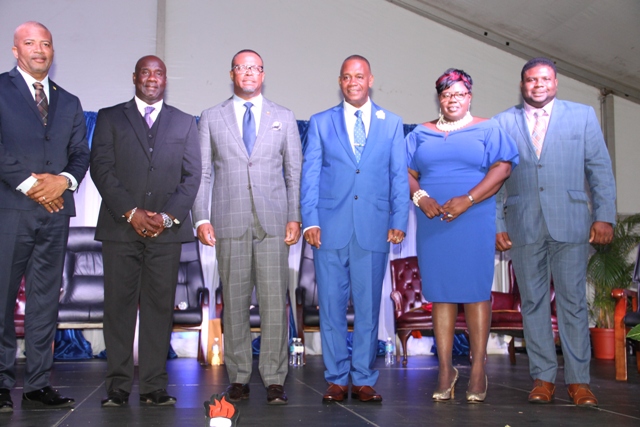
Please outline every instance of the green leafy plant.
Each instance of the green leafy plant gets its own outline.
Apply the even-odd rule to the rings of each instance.
[[[618,221],[614,231],[614,239],[610,245],[592,245],[596,252],[589,259],[587,270],[587,280],[594,288],[593,300],[589,307],[590,315],[597,328],[613,328],[615,301],[611,296],[612,290],[616,288],[628,289],[631,283],[634,263],[628,260],[631,252],[640,242],[640,214],[635,214]]]
[[[637,325],[631,329],[627,335],[627,338],[632,339],[638,341],[640,341],[640,324]]]

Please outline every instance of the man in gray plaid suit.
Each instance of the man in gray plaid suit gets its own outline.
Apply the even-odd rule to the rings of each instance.
[[[296,243],[300,236],[299,196],[302,156],[300,139],[295,117],[291,111],[264,98],[261,93],[264,74],[262,58],[254,51],[242,50],[233,57],[230,76],[234,86],[234,96],[203,112],[199,124],[200,141],[203,165],[201,185],[193,207],[193,217],[199,239],[203,244],[216,247],[218,266],[223,286],[225,362],[231,385],[226,390],[228,400],[235,401],[249,398],[252,360],[249,314],[251,296],[255,284],[261,319],[261,345],[259,368],[267,393],[267,404],[287,404],[287,398],[283,385],[288,371],[286,299],[289,246]]]

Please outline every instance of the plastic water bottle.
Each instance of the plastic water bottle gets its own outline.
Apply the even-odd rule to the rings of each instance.
[[[290,354],[289,359],[289,365],[295,367],[297,362],[296,357],[296,350],[297,350],[296,346],[296,342],[297,338],[293,338],[290,343],[289,350]]]
[[[296,366],[301,367],[304,365],[304,346],[302,343],[301,338],[297,338],[296,349]]]
[[[219,365],[221,364],[220,353],[220,348],[218,343],[220,338],[216,337],[214,339],[214,343],[212,347],[212,355],[213,353],[212,360],[212,365]]]
[[[385,366],[390,366],[395,364],[395,356],[394,345],[392,340],[391,337],[388,337],[385,344]]]

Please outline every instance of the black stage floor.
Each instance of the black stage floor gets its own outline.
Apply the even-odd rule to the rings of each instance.
[[[555,402],[547,405],[531,405],[526,401],[531,382],[528,372],[526,354],[517,354],[517,365],[511,366],[506,355],[490,355],[487,362],[489,383],[487,399],[484,404],[470,405],[464,399],[470,366],[464,356],[454,359],[461,377],[456,390],[455,400],[449,403],[433,403],[430,397],[437,380],[437,359],[433,356],[410,356],[407,369],[398,364],[388,368],[384,366],[384,358],[378,357],[380,376],[376,387],[385,400],[380,404],[368,404],[350,399],[342,404],[323,404],[320,399],[326,387],[323,377],[323,364],[320,356],[308,356],[306,367],[291,369],[285,386],[289,397],[289,404],[285,406],[267,406],[266,393],[259,379],[255,358],[250,399],[237,404],[240,412],[239,426],[343,426],[347,427],[366,426],[483,426],[514,427],[531,425],[544,426],[640,426],[640,377],[635,368],[635,358],[630,358],[628,382],[615,382],[613,361],[591,361],[592,388],[601,402],[599,408],[578,408],[570,404],[563,382],[562,369],[558,376]],[[18,387],[11,392],[16,407],[13,414],[0,414],[0,426],[22,427],[67,426],[205,426],[203,402],[213,393],[225,391],[227,380],[224,366],[202,367],[193,359],[177,359],[168,361],[170,381],[168,392],[177,397],[177,405],[173,407],[141,407],[138,401],[138,390],[135,384],[128,407],[102,409],[99,402],[104,395],[104,376],[106,364],[103,360],[56,363],[52,383],[65,395],[76,398],[74,409],[56,410],[22,411],[20,405],[22,389]],[[23,365],[19,365],[19,377],[21,382]]]

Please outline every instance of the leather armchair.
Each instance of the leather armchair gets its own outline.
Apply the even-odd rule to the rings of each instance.
[[[615,367],[616,375],[616,380],[623,381],[627,381],[627,341],[634,348],[636,355],[636,362],[638,371],[640,374],[640,342],[629,340],[625,337],[629,329],[640,324],[640,311],[638,303],[638,296],[640,293],[640,244],[637,249],[636,262],[633,273],[633,282],[636,286],[636,290],[626,289],[613,289],[612,296],[616,301],[614,316]]]

